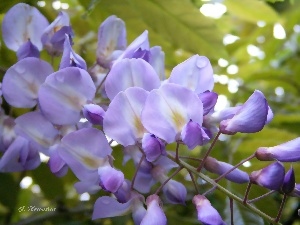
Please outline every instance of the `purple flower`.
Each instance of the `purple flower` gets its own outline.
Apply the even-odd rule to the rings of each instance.
[[[146,213],[140,224],[141,225],[166,225],[167,223],[167,219],[165,215],[161,206],[161,202],[158,195],[149,195],[146,201],[147,209]]]
[[[95,95],[96,89],[94,84],[88,72],[77,67],[68,67],[51,74],[48,76],[43,85],[41,85],[38,95],[40,107],[42,112],[48,120],[55,124],[62,125],[67,125],[76,124],[80,120],[81,116],[80,114],[83,106],[88,102],[92,101]]]
[[[108,97],[111,101],[120,91],[124,91],[130,87],[140,87],[148,91],[150,91],[160,86],[160,81],[158,76],[152,66],[148,63],[141,59],[124,59],[115,63],[111,69],[109,73],[105,82],[105,90]]]
[[[98,35],[97,56],[97,60],[98,64],[105,68],[110,68],[112,61],[116,60],[122,53],[125,49],[127,44],[126,37],[126,30],[124,21],[116,16],[110,16],[103,22],[99,28]]]
[[[220,175],[224,174],[225,173],[230,170],[233,166],[232,165],[225,162],[219,161],[214,158],[210,157],[208,157],[205,162],[204,167],[204,168],[210,172]],[[233,182],[238,183],[244,183],[249,182],[249,175],[245,172],[241,170],[237,169],[234,170],[225,176],[225,178]]]
[[[105,114],[103,125],[106,135],[113,139],[124,146],[134,145],[136,142],[142,140],[143,136],[146,131],[143,126],[140,119],[141,113],[148,95],[148,92],[141,88],[137,87],[133,87],[125,90],[116,95],[110,104]]]
[[[68,167],[64,160],[60,157],[59,153],[57,150],[57,145],[55,145],[50,147],[49,152],[50,157],[47,163],[52,173],[59,177],[65,176],[68,170]]]
[[[1,159],[0,160],[0,172],[14,172],[28,170],[32,170],[36,168],[41,164],[40,159],[39,152],[31,145],[29,141],[24,138],[20,136],[18,136],[12,143],[4,153]]]
[[[162,155],[166,155],[165,144],[158,138],[154,135],[153,134],[145,133],[142,140],[142,148],[145,153],[146,157],[146,159],[150,162],[152,162],[156,160]]]
[[[283,183],[285,175],[285,170],[283,164],[279,162],[275,162],[260,170],[252,172],[250,175],[250,181],[253,183],[269,189],[272,190],[280,190],[281,187]]]
[[[241,107],[231,119],[223,120],[220,124],[220,130],[222,133],[231,135],[238,132],[245,133],[254,133],[262,130],[265,125],[268,121],[268,115],[269,107],[267,102],[262,92],[256,90]]]
[[[4,42],[8,48],[12,50],[17,52],[21,47],[29,41],[40,51],[42,47],[41,37],[44,30],[49,24],[46,18],[34,7],[28,5],[24,3],[20,3],[13,6],[5,15],[2,24],[2,30],[3,38]],[[22,54],[19,52],[20,55],[24,55]]]
[[[100,186],[105,190],[114,193],[120,188],[123,183],[124,179],[124,174],[120,171],[113,168],[110,164],[105,164],[107,165],[100,166],[98,169],[98,173],[100,177]]]
[[[218,94],[214,92],[206,91],[204,92],[199,94],[198,96],[202,102],[203,104],[204,112],[203,114],[204,116],[208,114],[214,107],[216,103],[218,98]]]
[[[300,184],[295,184],[295,187],[293,191],[291,191],[293,192],[288,195],[295,197],[300,197]]]
[[[78,67],[82,69],[87,70],[87,66],[86,63],[83,58],[74,52],[71,45],[69,36],[66,34],[65,33],[65,37],[63,53],[61,60],[60,66],[59,68],[60,70],[67,67]]]
[[[3,78],[2,89],[5,100],[11,105],[15,107],[22,108],[29,108],[34,107],[37,103],[38,95],[38,91],[40,87],[44,82],[49,74],[53,73],[52,66],[48,63],[42,60],[33,57],[29,57],[19,61],[7,70]]]
[[[295,162],[300,160],[300,138],[297,138],[292,140],[276,146],[272,147],[261,147],[256,150],[255,155],[257,159],[264,161],[268,161],[277,160],[283,162]]]
[[[71,38],[73,37],[73,33],[72,29],[70,25],[70,20],[68,14],[65,12],[61,11],[53,22],[45,29],[41,38],[41,40],[45,49],[47,50],[50,55],[56,56],[60,55],[63,51],[65,38],[65,34],[66,34]]]
[[[295,188],[295,176],[293,168],[291,167],[285,175],[281,189],[282,192],[286,194],[288,194],[292,193]]]
[[[209,59],[203,56],[195,55],[185,61],[176,66],[172,71],[169,80],[170,83],[175,83],[183,86],[190,89],[198,94],[202,93],[206,91],[210,91],[213,89],[214,85],[213,70],[211,65]]]
[[[180,135],[185,125],[191,120],[201,126],[203,119],[203,105],[201,101],[196,94],[192,91],[186,88],[176,84],[163,84],[159,89],[152,90],[149,95],[147,99],[141,116],[144,127],[151,133],[158,137],[164,140],[168,143],[171,143],[177,140],[181,139]]]
[[[14,119],[12,117],[6,116],[1,110],[0,113],[0,152],[5,151],[10,145],[14,140],[16,138],[16,134],[14,129],[15,123]]]
[[[83,106],[83,110],[82,111],[85,118],[91,123],[95,125],[103,125],[103,118],[105,114],[105,111],[100,106],[93,104],[87,104]]]
[[[193,197],[193,200],[192,200],[196,207],[198,216],[198,220],[202,223],[206,225],[225,225],[225,223],[222,219],[220,215],[216,209],[214,208],[206,197],[201,195],[197,195]]]
[[[164,81],[166,77],[165,76],[165,67],[164,62],[165,58],[165,54],[160,46],[155,46],[151,48],[150,49],[149,64],[154,68],[159,77],[161,81]]]

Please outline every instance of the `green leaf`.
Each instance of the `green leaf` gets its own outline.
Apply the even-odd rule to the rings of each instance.
[[[266,0],[264,1],[274,3],[279,2],[284,2],[284,0]]]
[[[258,21],[264,21],[267,23],[272,23],[278,21],[279,17],[277,13],[269,6],[264,2],[256,0],[242,0],[244,1],[236,0],[225,0],[225,5],[226,5],[229,12],[238,17],[241,19],[246,20],[246,21],[255,23]]]
[[[0,173],[0,179],[1,183],[0,188],[0,202],[11,210],[14,209],[17,201],[19,187],[17,186],[19,185],[13,178],[12,174],[6,173]]]
[[[262,218],[252,213],[245,207],[240,204],[238,204],[235,202],[233,202],[233,218],[234,224],[245,225],[264,225],[264,222]],[[226,215],[225,220],[225,221],[227,224],[231,224],[230,213],[229,200],[227,197],[226,202],[226,206],[224,214]]]
[[[32,176],[34,180],[40,187],[43,193],[47,199],[52,200],[59,200],[64,198],[66,193],[65,192],[63,183],[62,179],[57,177],[53,174],[51,172],[49,168],[45,163],[41,163],[41,165],[36,169],[32,171]]]

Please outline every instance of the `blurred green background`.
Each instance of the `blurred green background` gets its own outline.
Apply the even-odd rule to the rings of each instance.
[[[215,85],[214,91],[219,94],[217,109],[242,103],[257,89],[265,94],[275,115],[273,121],[262,131],[256,134],[238,134],[234,136],[222,136],[212,153],[219,159],[234,164],[253,153],[257,147],[276,145],[299,136],[300,130],[300,0],[290,0],[184,0],[76,0],[46,1],[27,0],[23,1],[11,0],[1,0],[0,5],[0,23],[6,12],[16,3],[23,2],[36,7],[52,22],[60,10],[68,11],[75,34],[74,48],[87,62],[88,66],[92,66],[96,58],[97,34],[100,23],[112,13],[126,22],[128,44],[145,30],[149,31],[150,46],[161,45],[167,59],[165,63],[167,77],[176,65],[194,54],[205,55],[210,59],[214,69]],[[100,192],[94,195],[78,195],[73,187],[77,179],[69,172],[64,178],[57,178],[49,172],[46,162],[35,170],[9,174],[0,173],[0,224],[54,224],[75,225],[83,224],[128,225],[132,224],[130,215],[116,218],[91,221],[92,208],[96,199],[106,193]],[[164,205],[169,224],[199,224],[196,218],[196,211],[190,200],[195,192],[191,183],[185,180],[186,173],[184,172],[174,178],[185,183],[190,192],[186,206]],[[253,214],[240,205],[236,205],[234,211],[235,225],[269,224]],[[282,218],[284,224],[300,225],[297,210],[300,206],[297,198],[288,198]],[[4,75],[6,70],[16,62],[16,55],[4,45],[1,34],[0,41],[0,79]],[[256,203],[257,207],[271,216],[276,216],[282,196],[274,194]],[[229,222],[229,202],[220,192],[216,191],[208,197],[225,219]],[[244,193],[246,185],[235,185],[224,181],[220,183],[241,197]],[[19,211],[22,206],[31,206],[56,208],[55,212],[33,212],[29,210]],[[248,172],[260,169],[270,163],[254,161],[242,168]],[[122,149],[117,145],[114,150],[115,164],[118,168],[122,168]],[[124,169],[127,178],[132,178],[134,172],[133,164],[129,163]],[[250,194],[251,198],[267,192],[262,188],[254,187]],[[197,157],[201,152],[200,147],[191,152],[183,148],[180,152]],[[294,163],[296,182],[300,183],[299,163]],[[202,193],[209,189],[210,185],[204,184],[199,188]],[[50,57],[43,51],[41,58],[50,61]],[[19,110],[13,110],[15,116],[24,112]],[[60,60],[59,56],[55,60],[56,70]],[[287,170],[291,164],[285,164]],[[175,149],[171,144],[169,150]],[[195,162],[188,161],[196,166]]]

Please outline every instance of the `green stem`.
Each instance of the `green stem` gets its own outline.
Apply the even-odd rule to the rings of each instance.
[[[274,224],[272,225],[282,225],[281,223],[274,221],[274,219],[266,214],[255,207],[249,204],[243,204],[243,199],[242,199],[229,191],[225,188],[217,183],[212,179],[202,173],[197,171],[197,169],[188,164],[181,160],[179,160],[178,163],[180,165],[193,173],[207,182],[214,186],[216,186],[217,189],[230,198],[234,199],[237,202],[243,205],[254,213],[258,215],[264,219],[272,223]],[[175,157],[171,154],[168,154],[168,157],[174,161],[175,161]]]

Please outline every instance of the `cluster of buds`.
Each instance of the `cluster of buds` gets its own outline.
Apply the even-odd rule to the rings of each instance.
[[[174,67],[167,79],[165,78],[164,53],[159,46],[150,47],[147,30],[127,46],[125,22],[115,16],[110,16],[100,25],[98,35],[98,45],[95,58],[96,64],[88,68],[85,60],[73,50],[73,33],[68,14],[62,11],[50,25],[44,16],[35,8],[20,2],[11,8],[6,14],[3,20],[3,39],[7,47],[16,52],[19,61],[7,70],[3,78],[0,93],[10,107],[31,109],[26,113],[15,118],[8,115],[1,108],[0,117],[0,150],[2,154],[0,165],[0,172],[11,172],[36,169],[40,164],[40,153],[49,156],[49,169],[57,176],[64,176],[69,168],[79,180],[74,186],[78,193],[87,192],[93,194],[101,190],[109,194],[98,199],[94,206],[93,219],[113,217],[131,213],[136,225],[167,225],[167,219],[163,210],[162,195],[166,204],[184,204],[187,200],[187,189],[182,183],[172,179],[183,169],[190,171],[181,164],[179,145],[185,145],[189,150],[212,143],[210,148],[198,167],[198,173],[203,172],[202,167],[235,183],[249,183],[259,185],[286,195],[300,197],[299,184],[295,184],[295,177],[292,169],[285,174],[282,162],[295,162],[300,160],[300,138],[291,141],[278,146],[259,149],[251,156],[264,161],[275,160],[276,162],[264,169],[248,174],[234,166],[211,157],[209,154],[220,134],[231,135],[238,133],[253,133],[261,131],[273,118],[273,113],[262,91],[255,90],[244,104],[215,112],[214,108],[219,95],[213,91],[214,85],[213,70],[208,57],[195,55]],[[198,215],[198,220],[204,224],[225,224],[219,213],[204,195],[196,193],[192,200],[195,205]],[[133,159],[136,172],[131,181],[125,176],[121,170],[113,165],[112,148],[108,140],[113,140],[123,147],[124,164]],[[57,72],[48,62],[39,58],[42,48],[54,57],[62,56]],[[173,143],[177,143],[176,153],[165,150]],[[160,187],[153,193],[152,186],[160,182]],[[176,167],[176,171],[169,175],[170,171]]]

